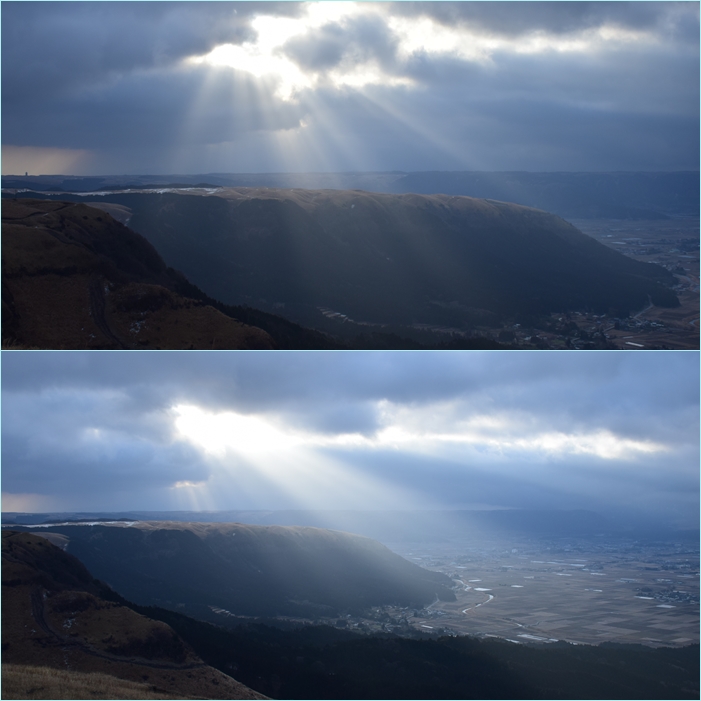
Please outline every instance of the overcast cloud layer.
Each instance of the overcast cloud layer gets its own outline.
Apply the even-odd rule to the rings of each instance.
[[[477,505],[535,508],[581,508],[634,515],[689,527],[699,523],[699,365],[697,353],[362,353],[72,353],[12,352],[2,357],[2,482],[4,511],[171,509],[382,508],[463,508]]]
[[[3,172],[94,174],[386,170],[697,170],[699,149],[699,5],[695,2],[552,2],[402,3],[2,2],[2,112]]]

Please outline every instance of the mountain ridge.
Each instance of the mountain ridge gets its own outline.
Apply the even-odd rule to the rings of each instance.
[[[42,528],[40,534],[59,534],[67,539],[67,550],[122,596],[140,605],[154,605],[181,610],[205,620],[217,620],[212,608],[220,608],[234,615],[255,616],[332,616],[377,605],[396,602],[404,606],[429,604],[437,598],[448,600],[454,599],[451,580],[444,575],[426,570],[402,558],[372,539],[344,532],[310,527],[260,526],[231,523],[140,522],[108,525],[59,525]]]
[[[662,218],[682,214],[699,215],[699,171],[609,171],[595,172],[457,171],[389,172],[303,173],[229,173],[154,175],[92,176],[2,176],[2,187],[43,191],[87,192],[105,189],[184,187],[251,187],[359,190],[390,193],[438,193],[496,199],[535,207],[567,217],[580,218],[599,217],[643,219]]]
[[[632,260],[586,236],[559,217],[540,210],[499,201],[444,195],[391,194],[330,190],[276,190],[268,188],[231,188],[208,192],[117,193],[81,196],[84,200],[115,203],[131,210],[130,226],[145,236],[171,266],[182,270],[192,282],[208,294],[228,304],[245,304],[278,313],[304,325],[322,329],[325,324],[370,329],[393,323],[409,328],[451,328],[457,331],[531,320],[536,316],[584,309],[623,317],[650,304],[675,307],[680,303],[669,287],[675,281],[673,275],[661,267]]]

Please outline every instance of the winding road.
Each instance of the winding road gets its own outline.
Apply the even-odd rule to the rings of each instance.
[[[462,610],[462,614],[467,614],[468,611],[473,610],[488,603],[494,599],[494,595],[488,594],[488,599],[471,607],[466,608]]]
[[[186,670],[207,667],[204,662],[181,664],[164,662],[160,663],[147,661],[142,658],[120,656],[98,651],[87,643],[62,635],[51,628],[46,619],[44,611],[44,590],[37,588],[31,591],[31,600],[32,616],[40,629],[64,647],[70,647],[89,655],[114,662],[127,663],[149,668],[160,669]]]

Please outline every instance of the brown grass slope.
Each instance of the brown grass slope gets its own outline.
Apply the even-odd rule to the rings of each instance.
[[[121,605],[108,587],[93,578],[79,561],[42,537],[27,533],[2,531],[2,647],[3,663],[23,666],[44,667],[85,674],[99,673],[123,681],[147,685],[150,692],[164,697],[227,699],[262,698],[259,694],[224,674],[206,665],[168,625],[145,617]],[[7,679],[2,675],[2,698],[32,698],[32,686],[11,673]],[[93,698],[86,696],[44,696],[43,698]],[[78,686],[84,682],[76,678],[71,683]],[[94,698],[117,698],[122,696],[95,696]],[[18,685],[27,695],[18,695]]]
[[[35,200],[6,200],[2,201],[2,332],[4,346],[8,348],[34,347],[52,349],[265,349],[275,347],[272,338],[263,330],[240,323],[201,301],[184,297],[175,291],[180,279],[163,261],[151,244],[103,211],[81,204]]]
[[[15,699],[131,699],[138,700],[196,698],[156,691],[153,686],[145,683],[132,682],[101,673],[70,672],[49,667],[28,665],[2,664],[2,692],[4,698]]]

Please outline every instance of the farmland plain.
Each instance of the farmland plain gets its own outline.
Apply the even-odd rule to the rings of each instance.
[[[562,543],[555,541],[515,541],[506,548],[503,542],[433,544],[429,547],[418,545],[395,546],[406,558],[423,566],[449,575],[458,584],[455,602],[438,602],[420,611],[410,612],[406,622],[417,629],[509,639],[517,643],[563,641],[588,644],[605,642],[636,643],[654,646],[682,646],[699,642],[699,549],[688,543],[621,542],[602,538]]]

